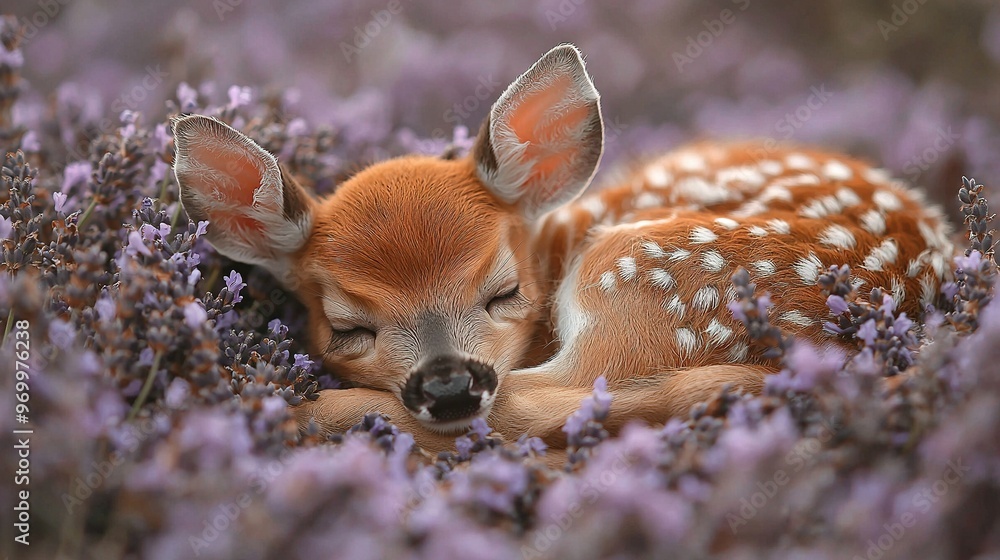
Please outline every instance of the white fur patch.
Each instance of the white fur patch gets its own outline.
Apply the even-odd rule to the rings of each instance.
[[[745,343],[739,342],[730,346],[728,357],[731,363],[744,363],[749,353],[749,346]]]
[[[750,235],[754,237],[764,237],[768,235],[768,231],[764,228],[756,225],[754,225],[747,228]]]
[[[786,156],[785,161],[788,168],[795,169],[810,169],[815,166],[815,162],[811,157],[798,153],[793,153]]]
[[[674,277],[667,271],[661,268],[654,268],[649,270],[648,275],[651,283],[656,287],[666,290],[673,288],[676,284]]]
[[[666,188],[673,180],[673,176],[664,168],[658,165],[654,165],[646,168],[645,176],[647,183],[654,188]]]
[[[678,295],[674,295],[664,303],[664,309],[676,316],[677,320],[681,320],[685,315],[687,305],[682,301]]]
[[[782,174],[786,168],[780,163],[773,160],[765,160],[758,163],[758,167],[762,173],[774,176]]]
[[[780,314],[778,318],[779,320],[803,327],[808,327],[814,324],[814,321],[799,311],[795,310],[791,310]]]
[[[751,267],[761,276],[768,276],[773,275],[776,271],[776,266],[773,261],[769,260],[759,260],[751,263]]]
[[[790,233],[790,225],[786,221],[779,219],[770,219],[767,223],[769,229],[776,233],[786,235]]]
[[[855,191],[846,187],[842,187],[836,191],[835,195],[840,203],[846,208],[860,204],[861,200]]]
[[[714,250],[706,251],[702,256],[701,263],[702,268],[709,272],[720,272],[726,263],[726,261],[720,253]]]
[[[874,209],[870,209],[860,216],[861,227],[873,235],[880,236],[884,234],[886,229],[886,222],[884,214],[878,210]]]
[[[845,181],[851,179],[853,173],[849,167],[843,163],[837,160],[829,160],[823,165],[822,172],[826,178],[832,181]]]
[[[706,286],[699,289],[695,294],[692,300],[692,305],[697,309],[704,311],[709,311],[714,309],[719,305],[720,299],[720,295],[718,289],[712,286]]]
[[[627,282],[635,277],[637,270],[637,265],[635,259],[629,255],[625,257],[620,257],[616,262],[622,280]]]
[[[884,265],[895,263],[898,255],[898,247],[896,243],[893,239],[886,239],[878,246],[873,248],[865,258],[862,267],[868,270],[875,271],[882,271]]]
[[[698,339],[696,334],[692,329],[681,327],[676,329],[675,334],[677,344],[679,352],[682,357],[689,357],[693,355],[698,346]]]
[[[856,244],[856,240],[852,232],[846,228],[837,224],[831,224],[820,233],[819,239],[819,243],[838,249],[852,249]]]
[[[727,230],[732,230],[739,227],[739,223],[733,219],[721,217],[714,220],[714,223]]]
[[[792,265],[793,269],[804,285],[815,285],[823,265],[819,259],[814,253],[810,252],[807,256],[800,258]]]
[[[600,285],[602,289],[607,292],[615,289],[617,280],[616,281],[616,276],[612,271],[608,271],[603,273],[600,277]]]
[[[690,241],[695,244],[704,244],[711,243],[717,240],[717,235],[707,228],[700,226],[696,226],[691,231],[689,237]]]
[[[883,190],[879,190],[874,193],[873,198],[873,202],[881,209],[886,212],[898,210],[902,208],[902,203],[898,197],[894,193]]]
[[[648,240],[642,243],[642,248],[643,252],[647,257],[655,259],[659,259],[664,257],[665,253],[663,249],[656,243],[652,241]]]
[[[713,318],[705,329],[705,333],[712,344],[719,345],[723,344],[729,340],[732,337],[733,333],[732,329],[724,325],[717,320]]]
[[[669,253],[668,258],[672,262],[676,262],[685,260],[691,256],[691,252],[685,249],[677,248]]]

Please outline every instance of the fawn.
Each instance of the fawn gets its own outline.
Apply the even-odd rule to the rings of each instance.
[[[631,418],[660,423],[713,396],[725,383],[755,393],[778,365],[751,352],[747,335],[725,307],[734,295],[729,278],[739,266],[747,269],[760,289],[772,294],[771,319],[788,332],[819,345],[832,341],[821,329],[828,312],[816,278],[831,264],[850,264],[864,287],[884,287],[911,316],[936,297],[954,251],[941,212],[884,172],[848,158],[812,151],[703,142],[652,160],[619,184],[575,201],[592,179],[604,150],[599,96],[575,47],[563,44],[547,53],[506,89],[492,108],[468,156],[458,160],[412,155],[375,164],[353,176],[328,197],[314,201],[270,155],[241,133],[212,118],[186,115],[173,122],[176,147],[175,170],[183,205],[191,219],[209,221],[208,238],[224,256],[266,267],[307,305],[311,349],[354,388],[327,391],[295,411],[301,428],[313,421],[324,432],[344,431],[369,412],[383,412],[428,450],[443,450],[478,417],[507,438],[536,434],[556,448],[566,443],[560,427],[603,374],[615,399],[607,426],[614,431]]]

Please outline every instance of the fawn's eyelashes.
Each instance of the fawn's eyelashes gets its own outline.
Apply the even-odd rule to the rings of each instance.
[[[490,299],[485,306],[486,311],[492,315],[502,307],[520,305],[527,302],[521,293],[520,287],[520,283],[516,283],[511,287],[502,289],[499,293]]]
[[[364,326],[353,326],[331,325],[331,329],[330,340],[327,347],[327,352],[348,355],[356,355],[364,353],[367,349],[371,347],[376,337],[376,332],[373,328]]]

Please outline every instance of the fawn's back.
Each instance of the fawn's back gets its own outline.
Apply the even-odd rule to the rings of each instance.
[[[558,442],[562,423],[599,375],[605,375],[616,398],[610,428],[635,416],[659,422],[712,395],[725,382],[755,392],[775,366],[758,360],[724,305],[733,298],[730,277],[741,266],[774,298],[777,324],[816,343],[825,340],[820,327],[827,314],[816,280],[827,265],[850,263],[866,286],[888,288],[907,311],[934,299],[952,250],[939,213],[901,185],[861,163],[819,153],[776,150],[762,155],[752,147],[708,144],[686,148],[649,164],[625,183],[575,201],[596,172],[603,150],[603,125],[598,94],[575,47],[564,45],[551,50],[505,90],[490,112],[468,157],[456,160],[414,155],[378,163],[355,175],[322,201],[309,196],[269,152],[215,118],[188,116],[175,120],[176,173],[184,206],[192,219],[209,221],[208,238],[224,255],[268,268],[306,303],[312,351],[353,388],[321,392],[320,399],[299,409],[303,426],[313,418],[326,431],[344,430],[370,411],[382,411],[416,435],[460,431],[481,417],[510,438],[528,432]]]

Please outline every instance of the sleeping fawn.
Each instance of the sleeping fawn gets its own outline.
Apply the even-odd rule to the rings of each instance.
[[[936,297],[953,252],[945,219],[915,192],[859,161],[822,152],[707,143],[688,147],[653,160],[619,184],[577,200],[598,168],[603,149],[603,127],[598,94],[575,47],[564,45],[551,50],[507,88],[491,110],[468,156],[458,160],[412,155],[374,164],[319,201],[310,197],[269,153],[222,122],[200,115],[175,119],[175,172],[189,218],[209,221],[208,238],[224,256],[266,267],[307,305],[310,341],[314,353],[353,388],[320,392],[320,398],[295,410],[301,428],[313,421],[324,432],[344,431],[369,412],[382,412],[430,451],[445,449],[478,417],[511,440],[524,433],[541,437],[556,448],[566,443],[560,427],[602,374],[614,396],[608,427],[614,431],[631,418],[660,423],[713,396],[725,383],[755,393],[778,367],[751,350],[749,338],[725,307],[734,296],[729,277],[741,266],[772,299],[771,319],[788,333],[815,344],[835,343],[821,328],[829,313],[816,279],[831,264],[850,264],[863,287],[884,287],[911,316]]]

